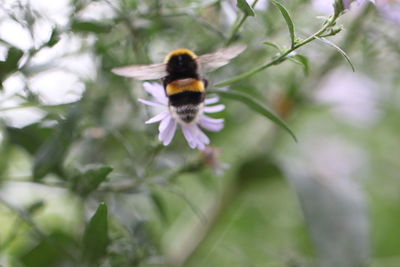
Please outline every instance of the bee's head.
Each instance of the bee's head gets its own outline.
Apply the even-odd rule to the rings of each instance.
[[[192,51],[188,49],[184,48],[179,48],[181,49],[176,49],[172,51],[165,57],[164,62],[164,63],[168,63],[172,57],[182,55],[187,55],[193,59],[196,59],[197,57],[197,55]]]
[[[197,74],[197,64],[196,60],[197,56],[191,51],[186,49],[178,49],[173,51],[166,57],[165,62],[167,65],[167,72],[181,76],[186,76],[190,77],[198,75]]]

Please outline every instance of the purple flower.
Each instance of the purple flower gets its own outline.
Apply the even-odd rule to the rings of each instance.
[[[351,4],[354,2],[355,2],[359,5],[364,4],[366,2],[370,2],[374,4],[375,4],[375,0],[343,0],[343,4],[345,8],[346,9],[350,9]]]
[[[392,21],[395,23],[400,24],[400,3],[399,1],[391,0],[379,0],[381,1],[377,1],[377,7],[380,13],[384,18]]]
[[[366,2],[370,2],[375,4],[375,0],[312,0],[312,4],[314,8],[318,11],[328,14],[332,13],[333,9],[338,13],[338,14],[347,10],[351,9],[351,5],[355,2],[358,5],[364,4]]]
[[[146,121],[145,123],[148,124],[160,122],[158,139],[166,146],[170,144],[173,138],[178,125],[179,125],[182,130],[184,136],[191,148],[197,148],[203,151],[210,142],[209,138],[204,134],[200,127],[209,131],[216,132],[220,131],[224,126],[224,119],[215,119],[202,114],[205,113],[215,113],[224,110],[225,106],[221,104],[210,106],[217,103],[219,99],[216,97],[206,98],[204,102],[200,107],[200,112],[196,119],[189,123],[185,123],[174,116],[169,107],[169,100],[165,94],[163,86],[157,83],[153,83],[145,82],[143,85],[145,90],[152,95],[155,101],[150,101],[142,99],[138,99],[142,103],[151,106],[160,107],[163,109],[160,113]]]
[[[377,121],[381,115],[378,105],[379,100],[376,85],[369,78],[358,73],[349,72],[348,70],[337,69],[324,79],[323,79],[315,96],[315,98],[318,102],[329,105],[331,109],[330,110],[338,119],[345,121],[353,125],[364,127],[371,125]]]

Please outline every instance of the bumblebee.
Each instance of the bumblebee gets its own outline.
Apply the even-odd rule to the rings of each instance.
[[[247,47],[243,45],[237,45],[218,50],[213,53],[198,56],[191,50],[182,48],[171,51],[165,58],[164,62],[159,64],[141,65],[136,65],[128,66],[112,69],[112,72],[118,75],[134,78],[138,80],[148,80],[161,79],[166,95],[169,100],[169,108],[171,113],[178,122],[185,123],[190,123],[196,120],[201,113],[204,105],[205,94],[208,82],[200,73],[209,72],[227,64],[232,59],[239,55]]]

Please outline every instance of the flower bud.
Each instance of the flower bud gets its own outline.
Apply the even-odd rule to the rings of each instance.
[[[346,10],[350,9],[351,5],[353,2],[357,2],[358,4],[362,4],[365,2],[370,2],[374,4],[375,4],[375,0],[335,0],[333,4],[334,10],[334,15],[337,16],[344,12]]]
[[[336,17],[340,15],[338,14],[340,14],[345,10],[343,0],[335,0],[333,4],[334,12],[334,16]]]

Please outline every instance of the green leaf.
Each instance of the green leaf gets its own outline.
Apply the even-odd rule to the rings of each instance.
[[[242,162],[237,171],[238,179],[240,186],[253,185],[258,184],[255,182],[265,182],[266,180],[275,178],[280,177],[284,177],[281,169],[275,160],[268,156],[264,154],[257,154],[259,155],[254,155],[248,159]]]
[[[318,177],[318,172],[313,172],[308,169],[303,164],[293,164],[286,159],[284,172],[293,189],[297,196],[300,207],[306,224],[309,230],[310,240],[317,249],[315,252],[322,266],[368,266],[370,249],[369,226],[370,220],[365,199],[361,190],[357,187],[357,183],[349,179],[344,181],[338,173],[332,174],[330,184],[326,183],[320,182],[327,177],[322,174]],[[332,231],[332,229],[342,229],[339,231]]]
[[[41,146],[35,155],[35,158],[33,166],[33,177],[35,181],[42,179],[46,175],[52,172],[57,174],[62,175],[62,164],[69,147],[73,140],[74,135],[76,126],[79,118],[79,111],[78,106],[73,106],[66,119],[60,122],[58,127],[51,137],[44,143]]]
[[[85,230],[83,238],[83,252],[82,256],[84,261],[92,266],[97,266],[100,259],[105,256],[107,247],[109,243],[108,232],[108,211],[107,207],[105,203],[101,203],[98,207],[95,213],[90,220]]]
[[[295,38],[294,25],[290,15],[286,8],[281,4],[278,2],[274,0],[271,0],[274,5],[278,8],[285,20],[288,27],[291,40],[291,46],[292,48],[295,44]]]
[[[46,44],[48,47],[52,47],[59,42],[60,38],[60,34],[58,30],[56,29],[58,28],[53,28],[51,35],[49,39]]]
[[[41,240],[26,252],[22,255],[18,257],[23,264],[23,266],[36,267],[43,267],[66,266],[76,266],[76,263],[74,263],[68,252],[76,248],[73,238],[64,233],[60,232],[55,232],[50,234],[47,238]]]
[[[237,5],[236,5],[245,15],[246,16],[255,16],[255,13],[252,7],[248,4],[246,0],[237,0]]]
[[[290,58],[289,59],[294,62],[303,66],[304,74],[307,75],[309,74],[309,65],[307,57],[306,57],[302,55],[296,55]]]
[[[21,147],[26,150],[29,154],[34,155],[38,150],[41,145],[52,135],[53,129],[51,128],[46,128],[42,127],[40,123],[34,123],[22,128],[6,127],[6,131],[8,136],[8,140],[10,144],[16,145]]]
[[[99,22],[93,21],[89,21],[74,20],[71,24],[71,30],[75,32],[82,32],[101,33],[106,33],[110,31],[111,29],[111,25]]]
[[[355,72],[355,68],[348,55],[338,46],[332,42],[327,39],[320,37],[316,37],[315,35],[315,39],[316,39],[336,49],[346,60],[350,65],[353,71],[354,72]]]
[[[266,41],[262,44],[264,44],[268,46],[272,47],[278,50],[279,51],[281,51],[281,49],[277,44],[270,42]]]
[[[111,167],[99,166],[93,166],[88,169],[76,175],[71,178],[71,189],[75,192],[83,197],[87,196],[96,189],[97,189],[99,185],[107,179],[108,174],[112,172],[113,169]]]
[[[275,113],[262,103],[255,99],[250,96],[240,92],[231,90],[226,91],[224,90],[210,90],[209,93],[216,93],[224,97],[239,101],[246,105],[254,111],[264,116],[269,119],[288,132],[293,138],[297,143],[297,138],[293,132],[286,123],[275,114]]]
[[[11,47],[8,51],[5,61],[0,61],[0,84],[12,73],[18,70],[18,63],[20,59],[21,59],[23,55],[23,51],[15,47]]]
[[[164,222],[167,222],[168,220],[167,214],[163,199],[161,197],[157,192],[153,191],[152,191],[150,195],[151,198],[155,207],[157,210],[161,218]]]
[[[6,62],[8,65],[10,69],[16,69],[18,65],[19,60],[20,60],[23,55],[23,51],[15,47],[11,47],[8,51],[7,58],[6,57]]]

